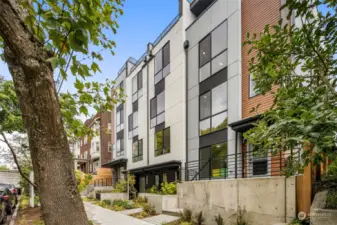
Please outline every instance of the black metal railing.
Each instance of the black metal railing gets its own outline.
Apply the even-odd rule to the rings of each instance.
[[[98,179],[94,180],[94,187],[103,187],[110,186],[115,187],[115,185],[119,182],[120,178],[101,178],[103,179]]]
[[[297,170],[292,170],[288,165],[292,165],[293,168],[300,164],[300,150],[293,150],[290,151],[274,154],[270,152],[263,154],[256,152],[250,151],[234,154],[230,154],[226,156],[214,157],[187,162],[182,172],[184,176],[183,180],[188,181],[210,179],[227,179],[240,178],[261,177],[290,175],[295,175]]]

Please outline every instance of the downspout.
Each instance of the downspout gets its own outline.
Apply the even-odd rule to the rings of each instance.
[[[150,115],[149,113],[150,109],[149,105],[150,107],[149,96],[149,62],[151,59],[151,57],[149,53],[149,57],[146,62],[147,78],[147,100],[146,98],[147,104],[146,103],[147,107],[147,165],[149,165],[149,140],[150,142],[149,138],[150,134],[149,125],[150,121],[149,119]]]
[[[188,54],[189,42],[187,39],[184,43],[185,57],[185,103],[185,121],[186,141],[185,145],[186,151],[185,149],[186,155],[185,165],[183,165],[185,168],[185,181],[188,180],[188,166],[187,168],[188,160]],[[182,174],[179,175],[182,176]],[[183,172],[182,170],[181,172]]]

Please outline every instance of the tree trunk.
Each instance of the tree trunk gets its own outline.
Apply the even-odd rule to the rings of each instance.
[[[16,10],[17,6],[13,6],[10,0],[0,0],[0,36],[3,38],[5,47],[5,58],[12,76],[17,96],[20,102],[20,106],[24,123],[27,130],[32,161],[37,185],[42,207],[43,218],[46,225],[88,225],[88,221],[80,195],[78,191],[74,171],[74,166],[69,148],[68,142],[61,118],[60,111],[60,107],[56,93],[53,76],[53,70],[49,62],[45,61],[51,56],[48,52],[43,49],[43,45],[33,36],[20,18],[19,14]]]

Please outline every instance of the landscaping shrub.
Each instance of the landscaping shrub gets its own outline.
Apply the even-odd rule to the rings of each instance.
[[[118,181],[118,182],[112,192],[117,193],[126,193],[127,191],[127,186],[129,183],[129,192],[131,196],[131,198],[135,198],[136,196],[136,190],[134,186],[136,182],[135,177],[129,173],[127,175],[127,180],[122,179]]]
[[[309,218],[303,219],[305,220],[300,220],[296,218],[292,220],[293,221],[288,224],[291,225],[310,225],[310,221]]]
[[[82,171],[76,170],[75,171],[75,175],[77,182],[77,187],[79,191],[80,192],[84,191],[89,183],[90,183],[93,177],[91,176],[93,175],[83,173]]]
[[[149,204],[145,204],[144,206],[143,204],[143,208],[144,212],[145,212],[150,215],[155,215],[156,213],[155,208]]]
[[[125,200],[121,200],[117,199],[119,200],[114,200],[113,203],[114,208],[115,206],[124,208],[125,209],[130,209],[134,208],[129,204],[129,202]],[[116,211],[118,211],[117,209]]]
[[[112,201],[111,203],[111,200],[101,200],[105,203],[103,204],[110,205],[111,205]]]
[[[148,193],[157,194],[159,194],[159,192],[156,186],[154,185],[149,189],[147,191]]]
[[[147,213],[143,211],[144,212],[141,212],[136,214],[130,215],[136,218],[141,219],[145,218],[149,215]]]
[[[219,213],[216,217],[215,215],[215,219],[214,219],[217,225],[224,225],[224,220]]]
[[[195,224],[198,225],[203,225],[205,220],[203,216],[203,214],[201,210],[195,217]]]
[[[172,182],[170,183],[165,182],[161,184],[161,193],[165,195],[173,195],[177,193],[177,187],[175,182]]]
[[[326,203],[326,208],[331,209],[337,209],[337,190],[335,189],[331,189],[328,191]]]
[[[327,175],[332,176],[337,176],[337,156],[333,161],[328,167]]]
[[[192,211],[188,209],[184,209],[183,212],[180,212],[180,221],[183,222],[187,222],[191,223],[192,221]]]
[[[244,208],[243,210],[239,207],[238,206],[237,215],[237,220],[236,225],[248,225],[248,223],[245,218],[245,215],[246,211]]]
[[[137,198],[133,200],[133,207],[136,208],[142,208],[143,206],[143,205],[147,204],[147,198],[144,198],[139,196],[138,198],[137,196]]]

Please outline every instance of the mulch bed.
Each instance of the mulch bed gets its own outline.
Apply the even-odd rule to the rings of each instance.
[[[26,208],[21,208],[18,210],[18,214],[15,223],[15,225],[41,225],[44,223],[39,222],[40,220],[41,215],[41,211],[40,207],[31,208],[29,207],[24,207]]]

